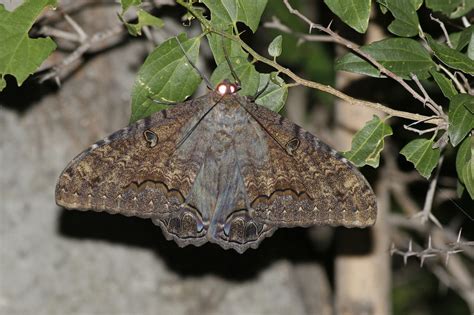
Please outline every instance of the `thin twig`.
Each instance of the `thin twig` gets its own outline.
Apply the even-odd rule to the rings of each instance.
[[[436,172],[431,181],[425,199],[424,205],[422,211],[417,216],[421,217],[422,223],[425,223],[430,219],[439,227],[442,229],[443,227],[431,212],[433,203],[434,196],[440,172],[444,159],[444,153],[440,158],[438,162]]]
[[[411,74],[411,77],[418,87],[422,93],[424,97],[424,103],[429,108],[436,114],[441,117],[444,115],[442,107],[435,102],[429,95],[415,74]]]
[[[466,16],[463,16],[461,19],[462,22],[464,27],[467,28],[471,26],[471,24]]]
[[[432,20],[436,22],[440,25],[440,29],[441,28],[444,35],[445,36],[447,45],[451,48],[453,48],[453,46],[450,40],[450,38],[443,22],[437,18],[436,18],[432,16],[434,15],[430,14],[431,21]]]
[[[337,42],[334,38],[328,35],[315,35],[302,33],[293,31],[287,26],[281,23],[281,22],[277,17],[273,16],[271,22],[265,22],[263,25],[264,27],[272,29],[275,29],[285,33],[290,34],[296,37],[298,37],[301,41],[322,42]]]
[[[456,75],[460,77],[464,84],[464,86],[469,94],[473,95],[473,93],[472,89],[470,85],[470,82],[462,72],[456,71],[455,73],[455,77]]]
[[[423,123],[431,119],[436,119],[439,117],[437,116],[431,116],[431,118],[424,120],[420,121],[416,121],[407,125],[403,125],[403,127],[407,130],[417,133],[420,135],[431,132],[435,131],[436,132],[442,129],[446,129],[448,128],[448,124],[446,122],[440,124],[435,127],[423,130],[422,130],[412,127],[418,124]]]
[[[80,41],[79,35],[76,33],[71,33],[71,32],[58,29],[45,25],[44,27],[43,25],[39,31],[39,33],[45,36],[50,36],[52,37],[64,39],[68,41],[79,43]]]
[[[462,93],[466,93],[466,91],[462,84],[461,84],[455,76],[455,75],[450,72],[447,68],[440,64],[438,66],[455,84],[458,90]]]
[[[417,133],[418,135],[422,135],[428,133],[440,130],[440,127],[438,126],[422,130],[404,125],[404,129]]]
[[[87,38],[88,37],[87,35],[80,25],[73,20],[68,14],[64,14],[64,17],[67,22],[74,30],[78,34],[79,40],[80,42],[84,42]]]
[[[101,43],[106,42],[110,39],[125,33],[125,31],[122,25],[117,25],[108,30],[96,33],[90,37],[86,33],[78,32],[77,38],[81,43],[77,48],[57,64],[52,67],[49,71],[42,75],[40,81],[42,82],[52,78],[58,80],[64,70],[77,61],[87,52],[92,50],[95,45]],[[57,33],[44,34],[53,36],[57,34]],[[42,31],[48,31],[48,29],[44,30]],[[110,44],[112,45],[116,43]]]

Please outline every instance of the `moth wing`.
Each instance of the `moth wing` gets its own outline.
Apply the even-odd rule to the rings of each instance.
[[[336,151],[311,134],[295,124],[274,112],[256,104],[240,100],[241,104],[253,119],[253,128],[260,128],[265,136],[264,141],[267,149],[265,163],[246,163],[242,169],[251,216],[255,219],[267,223],[286,227],[325,224],[336,226],[355,227],[365,227],[374,224],[377,211],[376,198],[368,182],[358,169]]]
[[[104,211],[114,214],[118,213],[128,216],[135,216],[152,219],[155,224],[160,225],[168,239],[173,238],[181,247],[190,243],[200,245],[205,242],[201,213],[194,207],[185,203],[185,198],[189,193],[195,177],[204,158],[204,153],[198,149],[204,145],[203,140],[186,141],[186,146],[195,146],[187,149],[190,155],[180,155],[176,146],[212,105],[208,95],[187,102],[175,105],[169,109],[158,112],[123,129],[96,143],[74,158],[61,174],[56,187],[56,204],[69,209]]]

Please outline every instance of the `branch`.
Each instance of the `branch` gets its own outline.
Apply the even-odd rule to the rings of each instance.
[[[431,235],[429,235],[428,240],[428,244],[423,250],[421,246],[414,244],[418,248],[414,250],[413,242],[414,241],[410,240],[406,249],[398,249],[393,242],[390,250],[390,254],[402,256],[405,265],[407,264],[408,258],[413,256],[420,259],[420,267],[423,267],[425,261],[429,258],[440,256],[445,256],[445,264],[448,265],[450,256],[456,254],[460,253],[464,251],[464,247],[469,246],[474,246],[474,241],[464,241],[461,239],[462,229],[460,229],[456,241],[446,244],[445,248],[437,248],[433,247]]]
[[[358,45],[342,37],[336,33],[331,30],[330,27],[325,27],[319,24],[314,23],[309,19],[291,6],[287,0],[283,0],[290,13],[291,13],[297,16],[309,25],[309,33],[314,28],[325,33],[334,38],[335,42],[345,46],[352,51],[359,55],[365,59],[379,70],[383,74],[391,78],[399,83],[403,87],[417,100],[424,104],[428,102],[434,105],[439,111],[440,109],[439,118],[447,122],[447,117],[443,114],[441,106],[437,104],[430,98],[424,97],[418,93],[399,76],[394,73],[386,68],[374,58],[369,54],[361,50]],[[436,110],[435,113],[439,113]]]
[[[458,90],[462,93],[466,93],[466,90],[456,77],[455,75],[450,72],[447,68],[440,64],[437,66],[454,82]]]
[[[209,21],[202,16],[193,6],[192,3],[181,0],[177,0],[177,3],[187,9],[203,26],[205,32],[211,32],[219,35],[239,43],[244,50],[252,56],[255,60],[266,64],[286,75],[290,78],[294,80],[296,84],[319,90],[335,96],[343,100],[352,105],[357,105],[362,106],[383,112],[391,116],[403,118],[414,121],[419,121],[423,120],[430,124],[437,125],[444,123],[444,119],[436,116],[434,117],[426,116],[392,109],[379,103],[372,102],[356,99],[328,85],[324,85],[319,83],[301,78],[289,69],[282,66],[276,62],[262,56],[256,52],[249,46],[241,40],[238,36],[217,30],[213,29]]]
[[[318,35],[306,34],[298,32],[295,32],[292,30],[287,26],[281,23],[281,22],[277,17],[273,16],[271,22],[266,22],[262,25],[267,28],[279,30],[280,31],[294,36],[299,38],[301,41],[320,42],[332,42],[337,43],[337,42],[333,37],[326,35]]]
[[[442,155],[438,162],[437,169],[435,174],[430,183],[425,199],[423,210],[416,215],[417,216],[421,217],[422,223],[425,223],[430,219],[439,227],[442,229],[442,226],[438,220],[434,216],[431,212],[436,188],[440,172],[444,159],[444,155]]]
[[[77,22],[75,22],[68,14],[63,13],[64,18],[74,31],[74,33],[56,29],[48,26],[45,26],[40,29],[40,34],[63,39],[80,44],[72,52],[59,62],[53,66],[45,73],[41,77],[40,81],[42,82],[52,78],[59,84],[61,76],[64,76],[64,71],[72,65],[76,63],[84,54],[88,52],[106,49],[116,44],[116,41],[111,40],[125,33],[124,25],[116,25],[108,30],[98,32],[89,37]],[[102,47],[97,48],[98,44]]]
[[[450,48],[453,48],[453,46],[450,40],[449,34],[448,33],[444,24],[440,19],[434,17],[432,16],[434,15],[430,14],[430,19],[433,21],[437,22],[442,30],[443,34],[445,37],[447,44]]]

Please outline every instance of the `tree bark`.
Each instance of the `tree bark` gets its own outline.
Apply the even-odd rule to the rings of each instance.
[[[383,179],[379,179],[374,188],[378,202],[378,215],[376,224],[371,228],[362,230],[346,229],[338,230],[336,237],[337,255],[335,262],[335,302],[336,314],[343,315],[358,315],[367,314],[386,315],[391,314],[390,297],[390,283],[391,273],[390,268],[389,243],[387,217],[390,205],[387,186]],[[352,106],[339,101],[336,105],[336,123],[338,127],[336,134],[337,149],[341,151],[349,150],[354,131],[362,128],[365,123],[370,120],[375,111],[365,108]],[[342,72],[337,76],[336,89],[343,90],[353,80],[360,77],[356,75]],[[369,26],[368,38],[373,41],[380,37],[373,26]],[[382,113],[376,113],[379,117]]]

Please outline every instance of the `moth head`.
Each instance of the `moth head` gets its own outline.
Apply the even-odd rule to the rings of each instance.
[[[240,85],[236,83],[232,83],[228,80],[227,79],[223,81],[216,86],[216,92],[222,96],[226,95],[230,95],[234,94],[238,91],[240,90]]]

